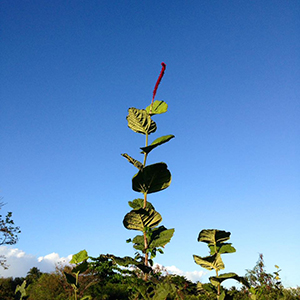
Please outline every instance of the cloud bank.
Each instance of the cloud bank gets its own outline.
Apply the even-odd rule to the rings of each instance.
[[[0,246],[0,256],[2,255],[6,257],[6,264],[10,267],[6,270],[0,267],[0,277],[25,277],[28,271],[33,267],[37,267],[42,272],[53,272],[55,269],[55,265],[59,263],[66,264],[72,259],[72,254],[67,257],[60,257],[59,254],[53,252],[47,255],[39,257],[33,256],[35,255],[28,254],[21,250],[17,248],[9,248],[5,246]]]
[[[7,262],[5,263],[10,267],[6,270],[0,267],[0,277],[25,277],[27,273],[32,267],[36,267],[42,272],[54,272],[56,264],[60,263],[62,264],[66,264],[72,259],[72,255],[65,257],[60,257],[59,254],[53,252],[44,256],[37,257],[31,254],[28,254],[21,250],[17,248],[11,248],[4,246],[0,246],[0,256],[2,255],[6,257]],[[190,280],[194,282],[199,281],[204,274],[206,274],[202,271],[183,271],[179,269],[175,266],[167,266],[163,267],[167,273],[172,274],[183,276]],[[163,266],[156,264],[161,268]]]

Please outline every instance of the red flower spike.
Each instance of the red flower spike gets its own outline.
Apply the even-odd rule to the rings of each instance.
[[[158,87],[164,74],[166,68],[166,64],[163,62],[161,63],[162,67],[162,68],[159,76],[153,91],[153,96],[152,100],[151,105],[153,105],[153,103]]]

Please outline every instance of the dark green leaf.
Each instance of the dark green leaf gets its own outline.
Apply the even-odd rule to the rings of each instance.
[[[76,278],[72,275],[68,273],[64,272],[65,275],[68,283],[70,284],[74,284],[76,287]]]
[[[79,264],[75,267],[72,269],[72,273],[84,273],[88,268],[88,263],[87,261],[83,261],[83,262]]]
[[[135,175],[132,180],[132,186],[133,190],[139,192],[144,193],[148,193],[148,194],[160,191],[167,188],[171,182],[171,174],[167,167],[166,163],[155,163],[157,164],[150,165],[146,167]]]
[[[155,132],[157,128],[156,124],[151,118],[149,114],[144,110],[133,108],[129,108],[128,112],[128,116],[126,117],[128,122],[128,127],[134,131],[135,132],[145,134],[149,134]]]
[[[212,284],[217,287],[220,284],[224,281],[228,279],[232,279],[236,280],[241,283],[248,287],[250,287],[249,284],[245,278],[243,277],[238,276],[236,273],[225,273],[218,276],[219,277],[213,276],[209,278],[209,279]]]
[[[167,136],[163,136],[159,138],[158,138],[151,143],[150,145],[146,147],[142,147],[140,148],[143,152],[148,154],[151,151],[158,146],[167,142],[176,136],[172,135],[165,135]]]
[[[123,258],[117,257],[113,255],[110,255],[110,259],[111,257],[115,262],[116,263],[121,266],[128,267],[133,265],[136,266],[145,273],[150,273],[152,270],[152,268],[144,265],[144,264],[140,262],[135,260],[132,258],[128,256],[127,256]]]

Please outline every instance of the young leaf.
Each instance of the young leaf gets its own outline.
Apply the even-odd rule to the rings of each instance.
[[[167,167],[166,163],[155,163],[157,164],[150,165],[146,167],[135,175],[132,180],[132,186],[133,190],[139,192],[144,193],[148,193],[148,194],[160,191],[167,188],[171,183],[171,174]]]
[[[134,131],[135,132],[145,134],[149,134],[155,132],[157,128],[156,123],[152,120],[150,116],[145,110],[138,109],[131,107],[133,108],[129,108],[128,112],[128,116],[126,117],[128,122],[128,127]]]
[[[159,138],[158,138],[152,142],[149,146],[145,147],[141,147],[140,149],[145,153],[149,154],[150,152],[151,151],[158,146],[167,142],[171,139],[175,137],[174,135],[165,135],[167,136],[163,136]]]
[[[151,115],[157,114],[161,114],[166,112],[168,107],[167,103],[163,101],[155,100],[153,103]],[[150,105],[145,109],[148,114],[149,114],[151,105]]]
[[[130,201],[128,202],[129,206],[135,210],[137,210],[141,208],[143,208],[144,203],[144,199],[139,198],[137,199],[132,200],[134,201]],[[150,209],[154,209],[154,206],[148,201],[147,200],[146,207],[146,208]]]
[[[120,154],[124,157],[132,164],[137,168],[140,170],[144,169],[143,168],[143,164],[137,160],[134,159],[126,153],[122,154]]]

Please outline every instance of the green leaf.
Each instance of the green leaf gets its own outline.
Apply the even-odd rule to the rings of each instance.
[[[146,209],[148,208],[144,209],[133,210],[126,214],[124,218],[123,223],[125,227],[126,228],[130,230],[139,230],[143,232],[145,229],[145,227],[154,227],[158,225],[162,220],[162,218],[160,214],[156,211],[152,209]]]
[[[23,299],[24,296],[25,298],[27,294],[26,293],[25,286],[26,288],[26,280],[24,280],[21,285],[22,286],[18,285],[17,286],[15,290],[15,294],[17,294],[19,291],[21,295],[20,298],[21,299]]]
[[[217,287],[220,284],[224,281],[228,279],[232,279],[236,280],[241,283],[248,287],[250,287],[250,286],[246,279],[243,277],[238,276],[236,273],[225,273],[218,276],[219,277],[213,276],[209,278],[209,279],[212,284]]]
[[[147,239],[148,241],[148,248],[150,249],[154,249],[159,247],[163,247],[168,243],[169,243],[174,233],[175,229],[167,229],[163,226],[161,226],[157,228],[150,229],[148,233],[151,236]],[[134,245],[133,247],[137,250],[143,251],[145,247],[144,242],[144,236],[142,235],[138,235],[131,241],[135,244]],[[161,253],[160,249],[156,249]]]
[[[172,135],[165,135],[167,136],[163,136],[159,138],[158,138],[151,143],[150,145],[146,147],[142,147],[140,148],[143,152],[148,154],[151,151],[158,146],[167,142],[176,136]]]
[[[171,183],[171,174],[167,167],[166,163],[156,163],[146,167],[135,175],[132,180],[132,186],[133,190],[139,192],[144,193],[148,193],[148,194],[160,191],[167,188]]]
[[[136,266],[145,273],[150,273],[152,270],[152,268],[147,266],[140,262],[139,262],[132,258],[128,256],[127,256],[123,258],[117,257],[113,255],[109,255],[111,259],[112,259],[116,262],[115,263],[121,266],[128,267],[134,265]]]
[[[79,252],[78,253],[73,255],[71,260],[70,263],[73,264],[77,264],[83,262],[83,261],[88,259],[88,255],[86,250],[83,250]]]
[[[92,298],[89,294],[88,296],[85,296],[79,300],[92,300]]]
[[[72,275],[68,273],[64,272],[65,275],[68,283],[72,285],[75,285],[76,287],[76,278]]]
[[[208,247],[210,248],[210,255],[214,255],[215,253],[215,248],[219,254],[229,253],[233,253],[237,251],[236,250],[232,245],[231,243],[218,243],[215,245],[210,244]]]
[[[155,100],[153,103],[151,115],[157,114],[161,114],[166,112],[168,107],[167,103],[163,101],[159,100]],[[151,105],[150,105],[145,109],[148,114],[150,113],[150,111]]]
[[[150,240],[149,242],[148,240],[148,246],[152,248],[160,247],[164,247],[167,243],[169,243],[174,233],[175,229],[167,229],[163,226],[161,226],[152,230],[152,234]]]
[[[134,201],[130,201],[128,202],[129,206],[135,210],[137,210],[141,208],[143,208],[144,204],[144,199],[139,198],[137,199],[132,200]],[[146,208],[153,209],[154,209],[154,206],[148,201],[147,200],[146,207]]]
[[[86,260],[82,262],[72,269],[72,273],[84,273],[88,268],[88,263]]]
[[[216,253],[216,254],[211,256],[205,257],[200,257],[196,255],[193,255],[194,259],[195,262],[202,267],[206,269],[211,270],[216,269],[214,270],[218,271],[225,268],[224,264],[221,258],[220,254]]]
[[[137,109],[132,107],[133,108],[129,108],[127,118],[126,116],[128,123],[128,127],[134,131],[135,132],[145,134],[149,134],[155,132],[157,128],[156,123],[152,120],[150,116],[146,111],[146,110],[141,109]]]
[[[209,295],[212,294],[216,294],[217,292],[217,291],[214,286],[213,286],[210,284],[203,284],[199,282],[197,282],[197,289],[198,293]]]
[[[219,299],[217,300],[225,300],[225,299],[226,294],[224,290],[219,297]]]
[[[140,170],[144,169],[143,168],[143,164],[137,160],[133,159],[132,157],[125,153],[124,154],[120,154],[124,157],[132,164],[137,168]]]
[[[227,240],[229,240],[231,233],[229,232],[224,231],[215,229],[204,229],[199,233],[198,240],[200,242],[204,242],[210,244],[214,244],[221,243]]]
[[[144,236],[142,235],[137,235],[137,237],[136,235],[132,241],[134,243],[133,247],[137,250],[143,251],[145,247],[144,244]]]

